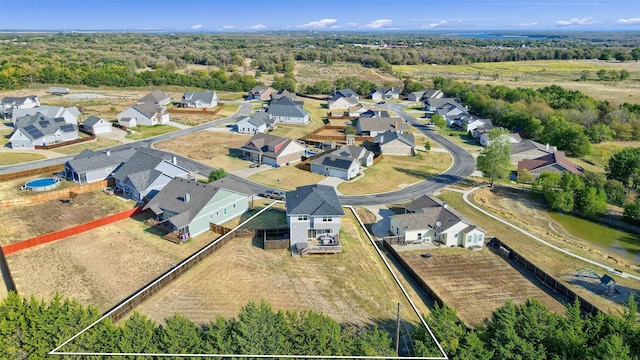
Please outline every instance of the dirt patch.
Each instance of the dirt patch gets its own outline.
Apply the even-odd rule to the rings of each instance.
[[[509,300],[517,304],[522,304],[529,298],[536,298],[544,304],[552,311],[564,314],[564,305],[559,301],[548,294],[514,268],[504,259],[487,249],[477,252],[473,252],[463,249],[437,249],[431,251],[432,257],[427,259],[420,257],[423,252],[399,252],[400,255],[448,306],[455,309],[460,319],[468,325],[474,325],[481,324],[484,319],[490,317],[492,312]]]

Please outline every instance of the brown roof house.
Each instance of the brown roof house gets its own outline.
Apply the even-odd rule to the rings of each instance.
[[[574,164],[564,156],[563,152],[556,152],[533,159],[526,159],[518,162],[518,173],[525,171],[528,171],[535,179],[544,172],[561,173],[568,172],[576,174],[583,175],[583,169]]]
[[[389,231],[392,235],[404,237],[404,244],[427,243],[439,244],[446,247],[461,246],[465,248],[476,247],[484,247],[485,231],[464,218],[446,204],[431,196],[423,195],[405,206],[405,214],[390,216],[390,226]]]
[[[542,144],[533,140],[528,139],[520,142],[511,144],[511,163],[515,165],[518,164],[519,161],[527,159],[533,159],[537,158],[557,152],[557,147],[546,144]]]
[[[295,162],[300,161],[307,148],[293,140],[268,134],[260,133],[256,133],[249,141],[239,148],[245,158],[259,164],[266,164],[276,167]]]
[[[277,93],[277,90],[269,86],[256,86],[248,92],[248,96],[245,98],[248,100],[270,100],[272,92],[273,93]]]

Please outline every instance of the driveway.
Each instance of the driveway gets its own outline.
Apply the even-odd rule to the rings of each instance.
[[[366,206],[362,206],[376,216],[376,222],[372,225],[372,229],[373,235],[381,239],[389,235],[390,217],[396,214],[384,205],[368,205]]]

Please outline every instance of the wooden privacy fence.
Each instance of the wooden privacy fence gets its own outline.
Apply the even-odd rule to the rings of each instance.
[[[35,149],[53,149],[67,146],[85,142],[91,141],[96,139],[96,136],[91,132],[80,129],[78,131],[90,136],[83,138],[79,138],[74,140],[58,143],[47,145],[35,145]]]
[[[218,105],[212,110],[208,108],[195,109],[193,108],[182,108],[172,107],[168,109],[168,112],[172,114],[200,114],[215,115],[224,108],[225,104],[223,103],[218,103]]]
[[[9,255],[19,251],[47,243],[59,240],[95,229],[136,215],[142,212],[142,207],[136,207],[107,217],[95,220],[70,228],[39,236],[26,240],[3,246],[2,249],[5,255]]]
[[[103,180],[101,181],[80,185],[74,187],[57,190],[54,190],[40,193],[34,192],[35,195],[5,199],[0,199],[0,207],[9,208],[15,206],[21,206],[45,202],[67,198],[70,196],[70,193],[81,194],[98,190],[101,190],[113,184],[113,180]]]
[[[568,288],[550,275],[545,272],[529,261],[524,257],[496,238],[494,238],[488,242],[488,247],[499,254],[513,260],[549,288],[566,298],[569,302],[573,302],[577,298],[583,311],[594,316],[604,312],[591,303]]]
[[[64,166],[61,164],[57,165],[53,165],[34,169],[26,170],[10,173],[0,175],[0,181],[5,181],[17,179],[25,177],[28,177],[36,175],[47,174],[52,174],[64,171]]]

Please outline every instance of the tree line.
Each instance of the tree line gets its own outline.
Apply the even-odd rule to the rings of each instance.
[[[256,354],[346,356],[395,356],[395,348],[389,334],[375,327],[358,327],[351,325],[339,324],[327,316],[313,311],[275,311],[265,301],[249,303],[241,309],[235,318],[227,319],[220,317],[206,324],[197,325],[177,313],[160,325],[136,311],[127,319],[116,325],[105,319],[63,347],[60,351],[69,352],[115,353],[216,354]],[[509,302],[495,310],[490,319],[470,330],[461,323],[453,309],[436,306],[426,320],[450,359],[620,359],[637,359],[640,355],[640,326],[636,315],[637,307],[632,296],[621,316],[600,313],[596,316],[582,314],[577,301],[567,306],[564,316],[551,312],[537,300],[531,299],[520,305]],[[83,306],[76,301],[56,295],[49,301],[24,298],[12,292],[0,304],[0,359],[43,359],[49,351],[97,320],[100,316],[96,308]],[[410,334],[408,355],[424,357],[442,355],[426,330],[420,327]]]

